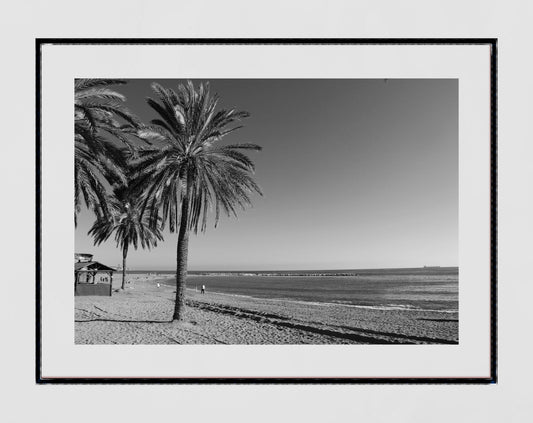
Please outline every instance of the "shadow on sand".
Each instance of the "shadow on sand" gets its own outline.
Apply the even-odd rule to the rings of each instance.
[[[334,325],[325,325],[319,322],[308,322],[292,319],[288,317],[271,313],[255,311],[232,306],[206,303],[200,301],[188,300],[187,305],[193,307],[217,313],[229,315],[238,318],[294,329],[339,339],[343,339],[365,344],[415,344],[419,343],[432,344],[458,344],[456,340],[443,339],[380,331],[348,326]],[[76,323],[103,322],[128,323],[140,323],[171,324],[174,320],[139,320],[104,318],[94,318],[90,319],[75,320]],[[457,319],[432,319],[422,318],[418,320],[453,322],[457,322]]]
[[[376,331],[354,327],[329,325],[332,329],[336,328],[352,332],[350,333],[324,328],[322,323],[316,322],[308,322],[296,321],[287,317],[270,313],[266,313],[229,306],[212,304],[196,301],[189,300],[187,305],[218,313],[231,315],[236,317],[274,325],[342,339],[368,344],[415,344],[419,343],[434,344],[458,344],[457,341],[445,339],[415,336],[386,332]]]
[[[96,322],[105,322],[126,323],[164,323],[168,324],[174,322],[171,320],[160,321],[156,320],[128,320],[112,319],[97,318],[93,319],[75,320],[75,323]]]

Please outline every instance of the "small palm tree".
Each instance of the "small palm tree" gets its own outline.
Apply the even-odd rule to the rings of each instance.
[[[157,241],[163,240],[162,234],[158,228],[150,226],[147,218],[141,213],[141,209],[139,203],[135,201],[131,191],[125,186],[121,186],[114,189],[112,199],[110,203],[110,214],[106,217],[102,216],[97,219],[89,231],[89,235],[93,235],[95,245],[98,245],[105,241],[114,233],[117,247],[121,249],[123,258],[122,273],[122,283],[121,288],[125,289],[125,284],[126,262],[129,246],[133,245],[136,250],[140,242],[143,249],[157,246]]]
[[[125,179],[120,170],[121,151],[106,140],[109,136],[114,137],[131,149],[134,149],[128,135],[134,134],[139,123],[138,119],[123,106],[125,99],[123,95],[109,88],[110,85],[125,84],[124,80],[102,79],[76,79],[75,84],[75,97],[74,101],[75,111],[75,222],[81,207],[82,197],[86,206],[94,211],[98,218],[106,216],[108,212],[105,182],[112,184],[119,182],[125,183]],[[121,125],[120,120],[126,123]]]
[[[239,150],[261,150],[259,146],[252,144],[219,145],[222,138],[241,127],[234,125],[249,116],[247,112],[231,110],[216,110],[218,97],[210,94],[208,84],[200,84],[198,89],[190,82],[178,86],[177,91],[163,87],[155,83],[151,85],[158,100],[148,98],[148,104],[160,115],[137,134],[157,146],[141,150],[135,164],[137,171],[137,183],[142,189],[141,198],[144,210],[148,212],[151,225],[156,225],[161,216],[163,227],[167,221],[171,232],[179,231],[177,247],[176,295],[173,320],[184,319],[189,231],[205,231],[207,218],[210,208],[214,205],[216,228],[221,210],[230,215],[236,215],[236,208],[251,205],[250,197],[253,192],[261,194],[260,187],[253,181],[254,166],[251,160]]]

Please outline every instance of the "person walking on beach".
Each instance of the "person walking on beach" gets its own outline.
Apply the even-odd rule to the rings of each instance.
[[[205,294],[205,285],[202,285],[201,290],[201,294]]]

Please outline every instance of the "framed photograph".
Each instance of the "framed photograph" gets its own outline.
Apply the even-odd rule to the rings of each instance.
[[[488,39],[36,39],[37,180],[36,383],[462,383],[497,383],[496,246],[496,148],[497,40]]]

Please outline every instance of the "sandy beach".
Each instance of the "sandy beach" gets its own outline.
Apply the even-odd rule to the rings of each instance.
[[[155,276],[136,275],[124,291],[113,292],[113,297],[95,296],[80,296],[75,298],[75,344],[320,344],[458,344],[458,313],[404,310],[384,310],[350,306],[263,299],[207,292],[204,296],[192,289],[187,289],[187,313],[185,322],[172,322],[171,318],[174,305],[174,287],[163,284],[158,285],[154,282]],[[120,281],[114,280],[114,289],[120,288]]]

